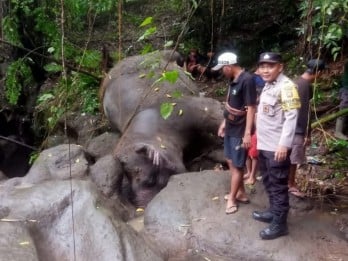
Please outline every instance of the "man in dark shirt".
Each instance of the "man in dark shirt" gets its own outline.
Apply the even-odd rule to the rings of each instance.
[[[339,109],[342,110],[346,108],[348,108],[348,62],[346,62],[344,67],[344,71],[342,77],[341,83],[342,85],[340,90],[339,91],[340,100]],[[348,116],[342,116],[337,118],[336,123],[335,134],[334,132],[335,137],[340,139],[347,140],[348,140],[348,134],[347,136],[345,132],[347,128],[347,126]]]
[[[222,70],[225,77],[231,80],[229,87],[224,113],[224,119],[219,128],[217,136],[224,137],[224,152],[231,174],[231,187],[230,192],[227,196],[226,214],[231,214],[237,212],[238,208],[238,202],[244,203],[248,203],[249,201],[244,188],[243,175],[247,154],[247,150],[250,146],[251,142],[252,129],[256,107],[256,86],[252,75],[241,68],[237,61],[237,56],[233,53],[228,52],[221,54],[218,58],[218,64],[212,70]]]
[[[298,91],[301,103],[301,107],[299,111],[296,128],[295,135],[293,142],[292,149],[290,156],[291,163],[288,182],[289,192],[293,195],[299,197],[304,197],[305,195],[296,187],[295,177],[297,166],[306,163],[305,152],[306,145],[310,145],[311,139],[310,116],[310,101],[313,95],[312,84],[320,75],[326,66],[323,60],[317,59],[311,59],[307,64],[307,69],[299,78],[294,81],[298,87]]]

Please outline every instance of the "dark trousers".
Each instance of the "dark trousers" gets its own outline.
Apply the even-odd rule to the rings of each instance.
[[[259,167],[265,189],[268,193],[270,205],[270,211],[276,216],[287,216],[289,209],[288,181],[290,163],[289,152],[286,159],[287,160],[280,162],[274,161],[274,152],[261,150],[259,152]]]

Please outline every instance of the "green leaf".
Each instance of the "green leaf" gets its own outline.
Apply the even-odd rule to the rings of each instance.
[[[172,103],[162,103],[160,107],[160,113],[162,118],[166,120],[166,118],[167,120],[172,113],[174,108],[174,107]]]
[[[170,95],[174,98],[179,98],[183,96],[182,92],[178,90],[176,90]]]
[[[53,73],[57,72],[61,72],[62,70],[62,66],[54,62],[51,63],[46,65],[45,64],[44,69],[48,72],[53,72]]]
[[[137,42],[144,40],[149,37],[149,36],[153,34],[157,31],[157,27],[150,27],[152,28],[147,29],[142,36],[141,35],[137,41],[139,41]]]
[[[47,94],[42,94],[42,95],[38,97],[37,102],[40,103],[45,102],[49,100],[51,100],[55,98],[55,96],[50,93],[45,93]]]
[[[153,17],[146,17],[148,18],[144,18],[146,19],[141,23],[139,27],[143,27],[152,23],[153,21]]]
[[[173,84],[176,82],[179,76],[179,75],[178,71],[174,70],[172,71],[168,71],[163,73],[162,76],[165,80]]]
[[[84,53],[84,55],[76,57],[75,60],[78,63],[84,66],[85,67],[91,68],[95,68],[99,66],[102,58],[100,52],[92,50],[86,50]]]
[[[164,46],[165,47],[169,47],[173,46],[174,43],[171,39],[171,41],[167,41]]]
[[[150,52],[152,52],[153,48],[152,44],[146,44],[141,51],[141,54],[144,55]]]

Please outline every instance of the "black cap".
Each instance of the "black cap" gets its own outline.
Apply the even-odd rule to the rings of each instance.
[[[277,53],[271,52],[265,52],[260,55],[258,63],[281,63],[282,61],[281,55]]]
[[[308,61],[307,65],[307,69],[306,71],[312,74],[316,72],[317,71],[322,71],[327,68],[327,67],[324,61],[320,59],[312,59]]]

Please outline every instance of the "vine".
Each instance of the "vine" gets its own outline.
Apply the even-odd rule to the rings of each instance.
[[[347,17],[348,11],[348,2],[345,0],[312,0],[310,1],[301,1],[299,8],[303,22],[301,26],[297,30],[298,34],[303,37],[305,43],[303,52],[313,53],[311,52],[316,49],[316,53],[312,54],[313,57],[317,57],[322,51],[319,47],[319,42],[322,42],[325,49],[329,51],[333,60],[336,60],[341,51],[343,42],[341,41],[346,37],[348,37],[348,21]]]

